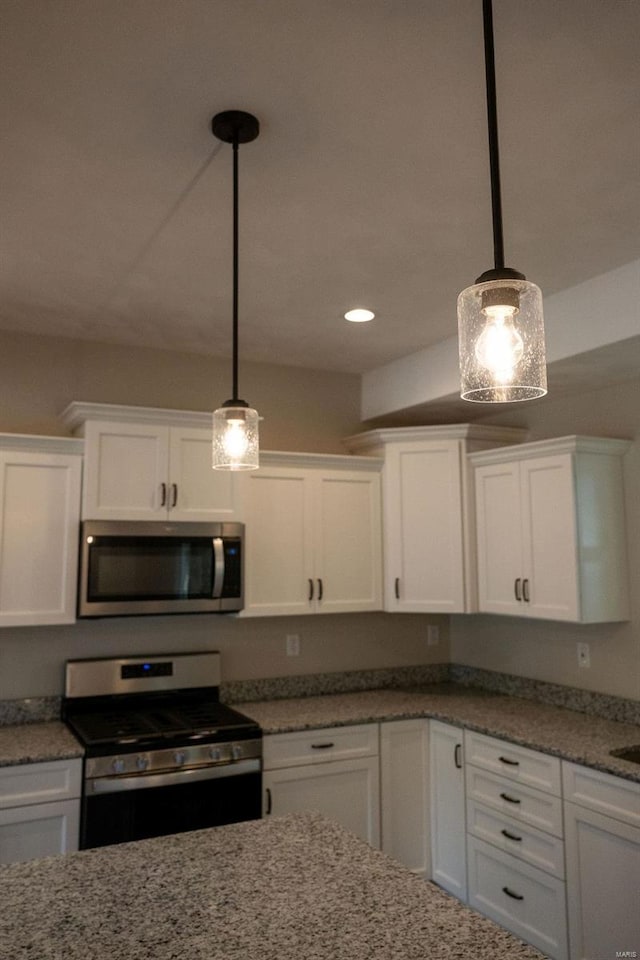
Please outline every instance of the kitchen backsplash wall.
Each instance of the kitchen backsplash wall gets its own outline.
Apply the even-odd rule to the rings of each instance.
[[[529,404],[520,404],[515,412],[484,419],[483,423],[528,427],[532,439],[578,434],[634,439],[635,443],[625,456],[624,471],[632,616],[631,622],[585,626],[498,616],[456,616],[451,618],[451,646],[453,662],[638,700],[640,696],[640,379],[572,397],[549,398]],[[591,667],[578,667],[576,646],[579,641],[589,643]]]
[[[82,622],[67,626],[7,628],[0,631],[0,700],[61,695],[63,689],[65,659],[76,658],[180,652],[212,649],[221,651],[224,682],[308,674],[389,668],[448,662],[449,652],[447,616],[393,615],[381,613],[359,613],[253,619],[219,615],[172,617],[117,618]],[[294,634],[300,638],[300,655],[286,656],[286,636]],[[427,624],[439,624],[441,642],[430,647],[427,643]]]

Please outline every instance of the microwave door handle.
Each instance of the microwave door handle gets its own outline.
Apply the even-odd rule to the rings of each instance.
[[[224,580],[225,564],[224,556],[223,541],[221,537],[214,537],[212,541],[214,560],[213,580],[212,599],[221,599]]]

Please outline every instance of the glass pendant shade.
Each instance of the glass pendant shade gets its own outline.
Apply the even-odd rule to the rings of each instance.
[[[225,405],[214,411],[213,421],[212,465],[214,469],[238,471],[255,469],[259,467],[259,416],[256,410],[240,403],[240,405]]]
[[[542,294],[535,284],[523,279],[503,279],[477,283],[463,290],[458,297],[458,332],[462,398],[469,401],[482,402],[510,402],[536,399],[547,393]]]

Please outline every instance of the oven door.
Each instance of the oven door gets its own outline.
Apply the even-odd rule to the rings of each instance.
[[[251,759],[228,764],[159,773],[120,777],[108,777],[86,781],[83,799],[79,848],[84,849],[222,825],[252,819],[259,819],[261,815],[261,761]]]

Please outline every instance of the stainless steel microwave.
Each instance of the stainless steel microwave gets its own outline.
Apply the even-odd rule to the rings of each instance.
[[[233,612],[243,608],[243,565],[244,525],[239,523],[166,523],[159,521],[84,521],[81,526],[78,602],[78,618],[96,617]]]

